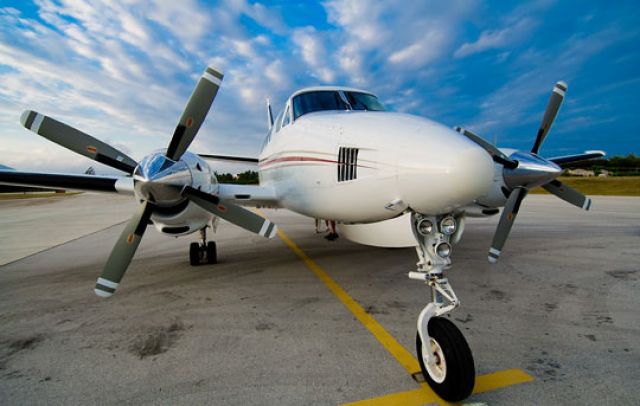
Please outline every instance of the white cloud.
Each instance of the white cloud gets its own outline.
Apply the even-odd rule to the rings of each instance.
[[[387,82],[383,86],[397,88],[402,86],[407,77],[424,78],[424,73],[430,65],[440,62],[453,46],[462,20],[476,8],[476,1],[455,1],[445,7],[439,1],[427,1],[406,3],[399,7],[396,1],[360,1],[332,0],[324,3],[328,16],[328,20],[340,30],[332,39],[337,48],[333,56],[348,82],[364,87],[380,86],[380,77],[386,78]]]
[[[524,18],[512,25],[510,24],[502,29],[486,30],[482,32],[476,41],[465,43],[458,48],[453,55],[457,58],[461,58],[493,49],[500,49],[518,42],[528,35],[536,25],[532,19]]]
[[[142,12],[151,20],[156,22],[161,25],[179,39],[182,47],[194,53],[198,53],[202,44],[201,42],[214,25],[214,21],[211,17],[208,10],[200,6],[196,1],[192,0],[169,1],[163,0],[155,0],[147,4]]]
[[[426,65],[433,61],[443,53],[443,49],[448,41],[446,35],[446,30],[435,29],[428,32],[422,38],[408,46],[396,52],[392,53],[389,57],[389,61],[394,64],[401,64],[405,67],[410,66],[414,67]]]
[[[333,82],[335,78],[335,74],[330,67],[331,64],[327,56],[327,52],[322,41],[320,36],[313,27],[307,27],[295,30],[292,35],[293,42],[298,46],[304,60],[313,75],[319,78],[322,82],[327,83]]]

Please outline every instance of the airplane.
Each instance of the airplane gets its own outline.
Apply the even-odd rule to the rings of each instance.
[[[138,161],[91,136],[43,114],[28,110],[21,115],[22,126],[72,151],[126,173],[122,176],[41,173],[0,170],[0,184],[54,188],[132,195],[140,205],[120,235],[95,285],[95,294],[107,298],[116,291],[149,223],[164,235],[179,236],[200,232],[202,241],[190,244],[189,256],[191,265],[218,260],[215,241],[207,241],[206,230],[218,217],[268,239],[275,237],[278,226],[243,206],[285,208],[309,217],[336,220],[348,239],[365,244],[383,246],[415,246],[419,260],[416,270],[408,272],[409,278],[426,283],[432,298],[420,313],[417,321],[416,350],[422,373],[432,389],[444,400],[459,401],[469,396],[475,384],[475,368],[472,353],[462,333],[445,315],[461,305],[445,273],[451,266],[452,245],[459,241],[464,231],[466,216],[487,217],[503,210],[487,257],[492,263],[498,260],[523,200],[532,188],[540,186],[565,201],[588,211],[592,200],[556,179],[567,164],[605,156],[601,150],[547,159],[538,154],[568,89],[564,82],[556,82],[531,151],[500,149],[469,130],[460,128],[453,129],[423,117],[387,111],[374,93],[354,88],[333,86],[306,88],[293,93],[275,118],[267,100],[268,131],[258,158],[199,154],[188,151],[217,94],[224,76],[222,69],[208,66],[197,82],[166,149],[156,151]],[[251,163],[259,169],[260,185],[219,184],[206,159]]]

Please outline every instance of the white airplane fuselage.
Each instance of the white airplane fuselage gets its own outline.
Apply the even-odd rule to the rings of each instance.
[[[417,116],[383,111],[325,111],[310,113],[281,128],[273,128],[259,157],[260,183],[273,187],[280,204],[287,209],[315,218],[331,219],[346,223],[364,223],[382,221],[396,217],[408,208],[421,213],[436,214],[451,213],[468,205],[489,192],[494,179],[494,163],[485,150],[458,133],[440,124]],[[340,166],[349,173],[340,175]]]

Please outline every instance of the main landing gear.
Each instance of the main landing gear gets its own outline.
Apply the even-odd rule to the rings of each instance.
[[[462,234],[464,222],[463,217],[456,218],[452,215],[438,216],[427,216],[417,213],[412,213],[411,223],[413,232],[418,244],[416,248],[419,259],[416,271],[408,273],[411,279],[422,281],[431,288],[431,300],[420,313],[417,324],[416,350],[423,375],[431,388],[442,398],[448,401],[459,401],[468,397],[472,392],[475,382],[475,370],[472,353],[463,335],[453,323],[441,316],[458,307],[459,301],[448,281],[443,275],[445,270],[451,266],[451,244],[457,242]]]
[[[195,242],[190,243],[190,249],[189,253],[190,263],[193,267],[199,265],[202,261],[206,259],[206,263],[213,264],[217,263],[217,250],[216,243],[213,241],[206,242],[206,226],[200,230],[202,241],[201,243]]]

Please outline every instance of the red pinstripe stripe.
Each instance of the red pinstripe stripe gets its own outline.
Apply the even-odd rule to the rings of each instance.
[[[287,157],[276,158],[259,163],[259,167],[263,168],[270,165],[283,162],[312,162],[329,163],[338,164],[339,162],[335,160],[317,158],[301,156],[291,156]],[[357,167],[368,168],[370,167],[361,165],[357,165]]]

